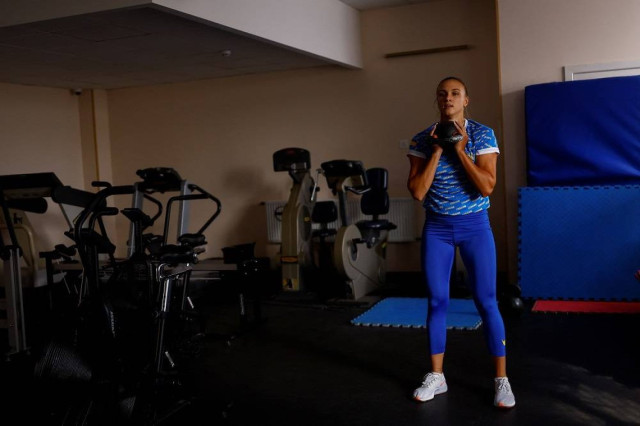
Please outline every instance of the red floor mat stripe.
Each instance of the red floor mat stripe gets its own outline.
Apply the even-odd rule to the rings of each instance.
[[[640,302],[606,302],[584,301],[555,301],[539,300],[534,303],[532,310],[534,312],[569,312],[592,313],[635,313],[640,314]]]

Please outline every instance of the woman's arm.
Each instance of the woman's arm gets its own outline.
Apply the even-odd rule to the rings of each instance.
[[[468,141],[468,135],[465,129],[456,122],[456,126],[460,134],[463,134],[463,139],[455,144],[456,153],[467,175],[479,191],[484,198],[492,193],[496,183],[497,153],[493,153],[477,155],[475,163],[467,156],[464,149]]]
[[[407,186],[413,198],[420,201],[425,197],[430,188],[434,178],[437,166],[443,150],[439,145],[433,143],[431,157],[427,159],[411,155],[408,156],[410,160],[410,171]]]
[[[468,157],[464,151],[461,152],[457,151],[460,160],[468,176],[484,198],[492,193],[496,183],[497,153],[492,153],[481,155],[477,155],[475,163]]]

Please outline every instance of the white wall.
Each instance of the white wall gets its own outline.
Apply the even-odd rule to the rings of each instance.
[[[54,172],[63,184],[83,188],[83,169],[80,130],[78,115],[78,97],[66,90],[4,84],[0,83],[0,175],[48,172]],[[59,208],[48,199],[49,209],[44,215],[27,214],[39,237],[37,242],[38,250],[51,250],[55,244],[62,243],[69,245],[74,244],[61,233],[68,229]]]
[[[178,12],[206,20],[231,29],[303,52],[351,67],[362,67],[360,36],[359,12],[338,0],[170,0],[153,0],[154,4]]]
[[[526,154],[524,100],[524,88],[528,85],[563,80],[563,66],[624,61],[637,61],[640,57],[640,25],[640,3],[636,0],[538,0],[534,1],[512,0],[498,0],[499,24],[499,42],[503,124],[505,146],[504,150],[506,173],[508,244],[510,281],[517,282],[517,246],[518,224],[517,187],[526,185]]]

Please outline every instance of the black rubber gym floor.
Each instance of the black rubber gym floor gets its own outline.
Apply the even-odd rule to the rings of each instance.
[[[217,291],[213,286],[202,290],[196,300],[207,319],[207,334],[201,341],[200,351],[181,364],[184,395],[189,396],[189,405],[168,420],[165,424],[188,425],[529,425],[623,425],[640,424],[640,347],[639,343],[640,315],[566,314],[539,314],[530,312],[530,301],[519,317],[505,317],[508,345],[508,373],[518,403],[515,408],[504,412],[493,407],[493,367],[484,344],[482,327],[474,331],[449,330],[444,370],[450,390],[429,402],[419,404],[410,397],[427,368],[426,334],[424,329],[410,329],[354,326],[349,322],[368,308],[365,304],[321,302],[311,297],[271,296],[261,303],[263,322],[247,328],[239,328],[237,299],[230,293]],[[30,375],[32,366],[27,358],[3,363],[2,380],[5,393],[2,424],[62,424],[57,402],[66,402],[65,389],[43,388]],[[380,296],[408,294],[400,284]]]

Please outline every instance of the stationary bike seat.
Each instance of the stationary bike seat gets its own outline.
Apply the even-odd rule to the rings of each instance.
[[[196,263],[197,259],[192,247],[169,244],[161,247],[155,255],[155,259],[163,263],[173,264],[186,263]]]
[[[204,246],[206,243],[205,235],[197,233],[193,234],[187,233],[178,237],[178,242],[183,245],[191,247]]]

